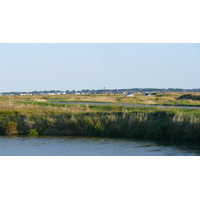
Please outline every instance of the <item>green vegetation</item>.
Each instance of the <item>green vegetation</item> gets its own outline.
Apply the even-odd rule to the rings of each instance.
[[[141,138],[163,140],[168,140],[192,142],[200,142],[200,110],[184,109],[174,109],[151,107],[139,107],[139,108],[116,106],[103,106],[69,105],[59,105],[49,104],[45,102],[0,102],[0,134],[21,134],[33,136],[42,135],[74,135],[95,136],[118,137]]]
[[[174,93],[176,92],[172,93],[154,93],[153,92],[151,96],[145,96],[144,93],[135,93],[133,97],[126,97],[125,94],[115,93],[117,94],[85,94],[75,95],[71,94],[61,95],[48,95],[16,96],[0,96],[0,102],[14,102],[19,101],[17,102],[35,103],[34,105],[41,103],[56,102],[75,102],[79,101],[90,102],[96,102],[117,103],[127,103],[140,104],[161,105],[189,105],[200,106],[200,93],[195,92],[187,93],[180,92]]]
[[[185,95],[182,95],[176,99],[179,100],[186,99],[189,100],[195,100],[196,102],[196,100],[200,101],[200,95],[192,94],[183,94]]]
[[[47,103],[50,101],[50,96],[43,96],[23,97],[20,96],[16,97],[0,97],[0,134],[22,134],[31,136],[44,135],[76,135],[93,136],[116,137],[143,138],[149,139],[194,142],[200,142],[200,111],[191,109],[177,109],[153,107],[139,107],[107,106],[85,105],[71,105]],[[172,102],[172,104],[180,105],[180,102],[189,103],[186,105],[200,105],[198,98],[198,94],[190,94],[192,95],[176,93],[177,94],[168,93],[170,94],[157,94],[147,97],[138,94],[133,97],[127,97],[117,94],[114,96],[109,94],[101,95],[79,96],[79,101],[89,101],[93,101],[126,102],[133,103],[138,102],[146,104],[155,104],[155,102],[165,104]],[[78,98],[74,95],[63,95],[62,102],[66,97],[66,101]]]
[[[36,129],[31,129],[28,131],[28,135],[31,136],[35,136],[39,135],[39,134]]]
[[[13,134],[17,134],[18,133],[17,128],[17,123],[13,122],[14,121],[10,121],[6,123],[3,127],[5,134],[10,134],[8,135]]]
[[[48,102],[54,101],[55,102],[74,102],[81,101],[88,102],[117,103],[127,103],[140,104],[161,105],[183,105],[188,106],[186,105],[200,106],[200,94],[198,93],[185,94],[183,93],[163,93],[153,94],[150,96],[144,96],[144,94],[139,93],[135,93],[133,97],[127,97],[123,95],[125,94],[103,94],[83,95],[63,95],[63,98],[55,99],[47,98],[46,96],[45,100]],[[185,96],[190,96],[193,98],[181,98]]]

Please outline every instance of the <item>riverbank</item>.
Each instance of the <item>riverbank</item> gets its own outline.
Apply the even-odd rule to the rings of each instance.
[[[162,140],[181,141],[199,143],[200,141],[200,111],[197,110],[160,108],[154,107],[141,107],[133,108],[135,107],[109,106],[69,105],[62,105],[50,104],[43,102],[38,102],[37,105],[31,104],[20,104],[12,103],[8,104],[5,102],[0,104],[0,133],[3,134],[38,135],[67,135],[107,137],[139,138]]]

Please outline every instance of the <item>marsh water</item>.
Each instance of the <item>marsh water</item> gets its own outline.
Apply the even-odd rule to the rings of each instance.
[[[0,156],[193,156],[200,155],[200,144],[189,144],[177,143],[165,142],[161,141],[153,142],[149,141],[132,139],[110,138],[91,137],[71,136],[10,136],[0,136]]]

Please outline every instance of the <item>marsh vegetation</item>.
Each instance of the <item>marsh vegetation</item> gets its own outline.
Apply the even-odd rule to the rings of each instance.
[[[118,137],[139,138],[193,142],[200,142],[200,110],[184,109],[178,109],[151,107],[138,107],[138,108],[118,106],[74,105],[54,104],[48,102],[53,99],[59,101],[76,101],[109,102],[124,102],[133,103],[154,104],[168,104],[171,102],[176,105],[180,105],[180,102],[190,105],[200,105],[200,102],[196,99],[179,99],[180,96],[185,95],[180,93],[172,94],[158,94],[147,97],[138,93],[133,97],[125,97],[122,95],[105,94],[107,95],[79,95],[47,96],[12,96],[0,97],[0,134],[18,134],[34,136],[41,135],[76,135],[89,136]]]
[[[194,92],[190,93],[154,93],[150,96],[145,96],[144,93],[135,93],[133,97],[126,97],[125,94],[118,94],[120,93],[112,94],[85,94],[75,95],[71,94],[61,95],[39,95],[27,96],[29,95],[21,96],[0,96],[0,101],[17,101],[42,102],[49,102],[53,100],[53,101],[68,102],[76,102],[80,101],[89,102],[95,102],[116,103],[126,103],[141,104],[162,105],[199,105],[200,107],[200,93],[197,93]]]

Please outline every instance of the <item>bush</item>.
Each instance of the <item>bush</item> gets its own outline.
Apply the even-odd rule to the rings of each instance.
[[[190,100],[200,100],[200,96],[196,95],[189,94],[186,94],[182,95],[176,99],[179,100],[187,99]]]
[[[43,135],[59,135],[59,130],[53,127],[50,127],[46,129],[40,134]]]
[[[13,121],[9,122],[5,125],[4,124],[4,128],[3,126],[5,134],[10,134],[8,135],[13,134],[18,134],[17,127],[18,124],[15,122],[11,122]]]
[[[28,131],[28,135],[31,136],[35,136],[39,135],[39,134],[36,129],[31,129]]]

